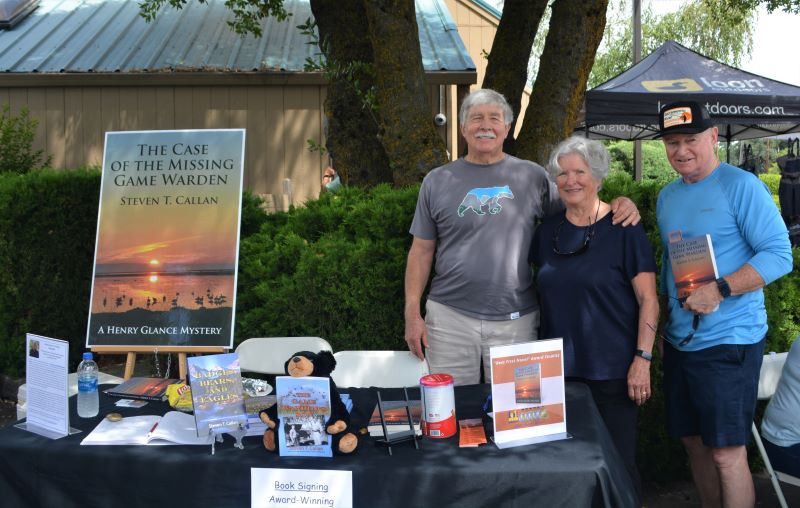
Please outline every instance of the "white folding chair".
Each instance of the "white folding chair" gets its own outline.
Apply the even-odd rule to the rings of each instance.
[[[429,373],[427,362],[420,360],[408,351],[340,351],[333,354],[338,364],[332,374],[333,381],[340,387],[377,387],[392,388],[412,386],[417,386],[421,377]]]
[[[317,337],[264,337],[247,339],[240,343],[235,350],[239,354],[241,370],[245,372],[254,372],[264,374],[285,375],[285,364],[292,354],[299,351],[310,351],[315,353],[321,351],[332,351],[330,344],[324,339]]]
[[[765,355],[763,361],[759,379],[758,394],[758,400],[769,400],[774,394],[784,366],[788,353],[773,353]],[[788,506],[780,485],[779,481],[783,481],[800,487],[800,479],[782,472],[778,472],[774,471],[772,465],[766,452],[757,427],[754,421],[751,428],[753,436],[760,454],[765,464],[769,476],[779,501],[781,508],[788,508]]]

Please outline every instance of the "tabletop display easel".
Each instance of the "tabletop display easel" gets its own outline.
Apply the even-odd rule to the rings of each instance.
[[[126,362],[123,379],[128,380],[133,376],[134,370],[138,353],[175,353],[178,355],[179,379],[186,380],[187,372],[187,354],[217,354],[226,352],[228,349],[224,347],[194,346],[172,347],[144,346],[140,347],[122,346],[94,346],[90,349],[97,354],[126,354]]]
[[[414,442],[415,449],[419,449],[419,438],[417,435],[412,417],[411,409],[412,403],[409,398],[407,390],[404,386],[404,396],[405,398],[403,406],[406,411],[406,415],[409,426],[409,430],[397,431],[389,433],[384,414],[383,400],[379,391],[377,393],[378,402],[377,406],[383,431],[384,439],[378,439],[377,443],[387,447],[388,454],[392,456],[392,446],[398,444],[410,441]]]

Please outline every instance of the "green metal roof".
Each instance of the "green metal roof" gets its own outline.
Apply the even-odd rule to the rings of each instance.
[[[295,27],[313,17],[308,0],[284,0],[284,7],[292,15],[283,23],[271,18],[262,21],[263,37],[236,35],[226,23],[232,16],[221,0],[210,0],[204,5],[192,0],[180,11],[165,6],[151,24],[139,16],[138,2],[122,0],[43,0],[39,8],[12,28],[0,30],[0,73],[134,73],[187,71],[218,72],[301,72],[307,57],[313,57],[317,48]],[[426,71],[475,71],[475,65],[468,53],[443,0],[416,0],[417,19],[424,67]]]

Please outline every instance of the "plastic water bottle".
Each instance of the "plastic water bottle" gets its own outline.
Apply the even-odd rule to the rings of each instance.
[[[91,352],[85,352],[83,355],[83,361],[79,364],[77,372],[78,376],[78,387],[77,410],[79,416],[83,418],[89,418],[97,416],[99,409],[99,402],[97,386],[98,382],[98,366],[93,360],[93,356]]]

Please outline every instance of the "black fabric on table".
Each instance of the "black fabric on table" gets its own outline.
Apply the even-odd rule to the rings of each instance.
[[[410,442],[394,446],[392,457],[369,436],[361,436],[357,452],[352,455],[324,458],[282,458],[263,449],[259,436],[244,438],[245,450],[235,449],[230,435],[217,445],[214,457],[207,446],[79,446],[81,440],[111,411],[128,416],[166,413],[167,404],[152,402],[140,409],[115,407],[115,399],[101,393],[99,417],[88,419],[77,418],[75,397],[70,398],[71,424],[85,432],[53,441],[11,426],[0,430],[0,504],[4,507],[136,507],[171,506],[242,507],[250,505],[250,468],[322,469],[352,470],[354,507],[452,507],[541,507],[636,506],[632,485],[592,401],[589,390],[582,384],[566,383],[568,429],[572,439],[499,450],[491,443],[475,448],[458,448],[458,435],[445,439],[421,439],[419,451]],[[458,419],[484,417],[488,436],[491,432],[491,422],[480,409],[490,391],[489,384],[456,387],[456,410]],[[354,405],[352,416],[355,427],[364,426],[377,401],[374,389],[349,389]],[[384,400],[402,398],[402,390],[380,389]],[[408,390],[411,398],[419,398],[419,389]]]

